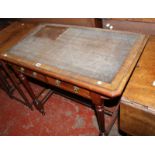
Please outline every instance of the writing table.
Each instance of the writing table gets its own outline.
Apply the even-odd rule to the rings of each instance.
[[[28,91],[31,97],[33,98],[35,107],[43,113],[43,108],[35,96],[34,93],[25,76],[30,76],[46,83],[57,87],[91,100],[95,108],[97,118],[101,133],[108,134],[112,123],[108,126],[105,126],[104,101],[119,97],[120,97],[139,58],[147,41],[148,37],[142,34],[107,30],[95,28],[88,28],[76,26],[72,26],[53,24],[42,24],[38,25],[28,24],[18,24],[21,30],[15,34],[12,34],[10,37],[0,49],[1,53],[0,57],[2,61],[0,62],[5,66],[8,62],[12,67]],[[114,119],[118,110],[118,104],[112,114],[112,122],[114,122]]]

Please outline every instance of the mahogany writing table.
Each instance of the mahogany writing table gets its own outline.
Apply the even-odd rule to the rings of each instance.
[[[148,38],[148,36],[141,34],[116,31],[112,31],[101,29],[53,24],[43,24],[39,25],[25,24],[20,25],[18,22],[18,27],[22,27],[19,33],[13,34],[10,37],[5,43],[1,49],[1,58],[3,66],[7,63],[11,64],[14,70],[28,91],[30,95],[34,100],[35,107],[39,107],[39,103],[36,98],[29,84],[26,79],[25,75],[38,79],[44,82],[91,100],[94,105],[99,126],[102,133],[108,134],[110,127],[105,126],[104,103],[105,100],[112,99],[121,96],[121,95],[132,72],[142,52]],[[115,113],[118,109],[118,105],[114,112]]]

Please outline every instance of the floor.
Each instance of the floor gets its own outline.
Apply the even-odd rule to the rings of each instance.
[[[99,132],[97,121],[93,110],[90,108],[74,101],[66,98],[57,94],[53,94],[48,100],[45,104],[45,109],[46,113],[45,116],[41,115],[37,110],[31,110],[26,106],[20,102],[10,98],[7,95],[4,91],[0,89],[0,135],[11,136],[25,135],[36,136],[43,136],[47,135],[56,136],[93,136],[98,136]],[[121,135],[118,131],[118,121],[116,121],[109,135],[116,136]],[[32,86],[37,94],[42,88],[41,86],[31,83]],[[15,90],[14,95],[20,97]]]

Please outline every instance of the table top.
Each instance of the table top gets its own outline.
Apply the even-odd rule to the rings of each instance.
[[[155,108],[155,36],[151,36],[149,39],[147,44],[135,70],[126,88],[124,94],[123,92],[122,102],[129,103],[127,102],[134,104],[143,106],[151,110],[151,108],[154,112]]]
[[[42,24],[33,27],[23,38],[19,40],[17,44],[8,48],[10,49],[4,50],[1,54],[1,58],[19,65],[27,67],[61,79],[62,80],[69,82],[111,97],[113,96],[120,95],[131,73],[135,66],[137,61],[141,54],[146,42],[148,37],[142,34],[133,33],[117,31],[111,31],[102,29],[92,28],[88,28],[76,26],[70,26],[54,24]],[[18,37],[13,37],[12,40],[14,40]]]

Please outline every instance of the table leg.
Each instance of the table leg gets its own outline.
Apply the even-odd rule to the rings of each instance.
[[[14,86],[17,90],[24,100],[27,106],[32,110],[33,110],[33,108],[31,104],[29,102],[27,98],[22,90],[18,85],[17,79],[16,78],[14,74],[11,74],[5,62],[1,61],[2,66],[4,70],[13,84]]]
[[[98,122],[100,131],[100,135],[104,135],[105,129],[105,122],[104,107],[104,102],[102,98],[101,100],[101,96],[95,93],[91,93],[92,104],[93,103],[94,104],[96,112]]]
[[[23,85],[26,89],[33,101],[35,107],[44,115],[45,115],[44,108],[40,101],[39,101],[34,93],[34,92],[31,87],[26,77],[23,73],[19,72],[14,69],[14,71],[17,75],[21,81]]]
[[[12,94],[10,90],[11,90],[11,86],[9,84],[6,79],[6,77],[4,77],[4,76],[1,69],[0,70],[0,84],[7,94],[7,96],[8,94],[10,98]]]

